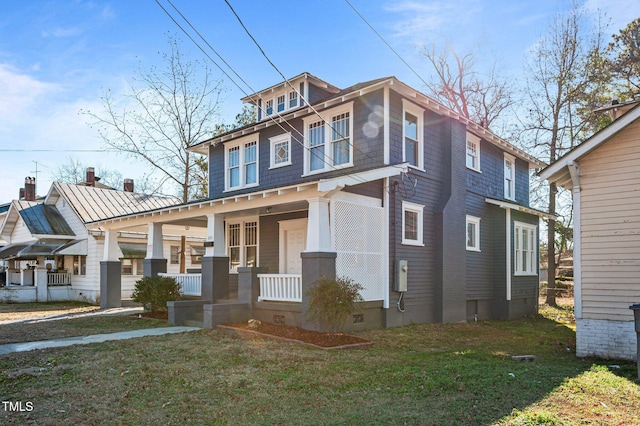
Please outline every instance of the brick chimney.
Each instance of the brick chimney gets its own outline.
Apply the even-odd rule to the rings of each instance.
[[[27,201],[35,201],[36,197],[36,179],[32,177],[26,177],[25,179],[24,196],[24,200]]]
[[[95,171],[93,167],[88,167],[86,170],[86,186],[90,186],[95,187],[95,181],[96,183],[95,175]]]
[[[129,178],[125,178],[124,181],[124,185],[123,190],[126,192],[134,192],[134,180]]]

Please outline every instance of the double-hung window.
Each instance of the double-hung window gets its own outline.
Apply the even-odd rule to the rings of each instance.
[[[226,172],[225,179],[225,191],[258,185],[258,168],[259,164],[258,147],[258,135],[250,135],[252,136],[243,138],[239,141],[229,143],[225,145],[225,168]]]
[[[423,246],[423,214],[424,206],[417,204],[404,201],[402,203],[402,244],[407,245],[412,245]]]
[[[86,256],[74,255],[73,258],[73,275],[86,275]]]
[[[535,225],[518,222],[514,222],[514,241],[515,275],[536,275],[537,271],[537,256],[536,249],[537,243],[536,235],[537,229]]]
[[[266,101],[266,105],[265,112],[266,110],[266,115],[272,115],[273,113],[273,99],[271,99]]]
[[[285,109],[285,96],[284,94],[277,97],[277,111],[279,112],[283,112]]]
[[[258,224],[257,220],[240,220],[227,223],[227,252],[229,256],[231,270],[236,272],[238,267],[257,267],[258,255]]]
[[[515,200],[515,157],[505,153],[504,156],[504,198],[511,200]]]
[[[466,215],[466,249],[470,251],[480,251],[480,218],[472,216]]]
[[[476,136],[467,132],[467,147],[466,162],[467,168],[471,169],[475,171],[480,171],[480,139]]]
[[[316,173],[344,167],[349,167],[353,165],[353,126],[352,115],[353,101],[336,108],[321,113],[319,118],[316,114],[304,119],[305,131],[305,149],[304,166],[305,174]]]
[[[298,93],[294,91],[290,92],[289,93],[289,108],[294,108],[298,106]]]
[[[403,99],[403,161],[408,163],[412,167],[420,169],[424,169],[424,143],[423,139],[424,127],[424,110],[414,104]]]

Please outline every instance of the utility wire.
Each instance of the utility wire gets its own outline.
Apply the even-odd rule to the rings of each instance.
[[[155,0],[158,5],[178,27],[199,49],[210,60],[222,71],[224,75],[231,80],[238,89],[248,97],[253,98],[217,63],[183,27],[159,1]],[[222,57],[206,40],[195,28],[190,22],[177,8],[170,0],[167,0],[171,5],[198,35],[214,52],[245,84],[251,90],[256,93],[251,87]],[[286,120],[282,116],[278,111],[276,114],[280,119],[278,122],[273,115],[266,114],[268,118],[285,132],[288,131],[282,126],[281,122],[285,123],[294,131],[304,139],[304,134],[297,129]],[[310,147],[305,146],[303,142],[294,137],[294,140],[310,153],[317,157],[316,153],[312,152]],[[324,158],[322,160],[324,164],[336,170],[341,168],[327,162]],[[304,101],[313,109],[307,100],[289,83],[289,86],[293,88]],[[364,180],[356,176],[354,178],[364,183]],[[329,158],[326,151],[322,154],[325,158]],[[275,67],[275,65],[270,61],[269,62]],[[251,38],[257,43],[253,37]]]
[[[428,86],[428,84],[417,72],[382,36],[367,20],[352,4],[349,0],[344,0],[350,7],[363,21],[393,53],[402,61],[425,86]]]

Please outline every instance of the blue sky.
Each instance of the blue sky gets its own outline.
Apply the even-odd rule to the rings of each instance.
[[[167,50],[167,33],[183,39],[183,52],[193,59],[203,58],[203,54],[180,31],[153,0],[36,0],[22,1],[0,0],[0,204],[15,199],[27,176],[33,176],[38,168],[38,195],[44,195],[50,186],[52,172],[72,157],[91,167],[120,170],[124,177],[136,178],[142,175],[141,164],[113,153],[99,152],[104,147],[96,132],[86,124],[87,118],[79,114],[80,109],[101,110],[100,97],[107,88],[117,97],[127,88],[139,65],[144,69],[160,64],[158,52]],[[352,4],[402,57],[426,80],[431,76],[426,61],[420,57],[420,46],[433,43],[442,48],[448,41],[459,53],[474,49],[480,67],[497,62],[503,74],[518,84],[524,58],[528,50],[547,29],[554,15],[570,7],[570,0],[457,0],[349,0]],[[421,80],[388,49],[343,0],[280,1],[262,2],[229,0],[270,58],[288,78],[307,71],[339,87],[346,87],[358,82],[393,75],[417,89],[424,89]],[[256,91],[281,81],[280,76],[265,60],[240,26],[223,0],[171,0],[223,57]],[[610,32],[615,32],[640,14],[640,0],[587,0],[585,7],[589,10],[603,9],[612,21]],[[222,120],[229,122],[241,110],[243,93],[230,81],[224,81],[226,90],[222,98]],[[166,0],[160,0],[167,9],[172,10]],[[214,75],[223,76],[213,65]]]

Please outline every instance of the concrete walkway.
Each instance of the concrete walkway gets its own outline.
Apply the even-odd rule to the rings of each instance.
[[[155,336],[173,333],[188,332],[202,329],[198,327],[185,327],[171,327],[143,329],[112,333],[73,337],[31,342],[6,344],[0,346],[0,355],[3,355],[15,352],[22,352],[39,349],[63,347],[80,344],[100,343],[113,340],[121,340],[149,336]]]

